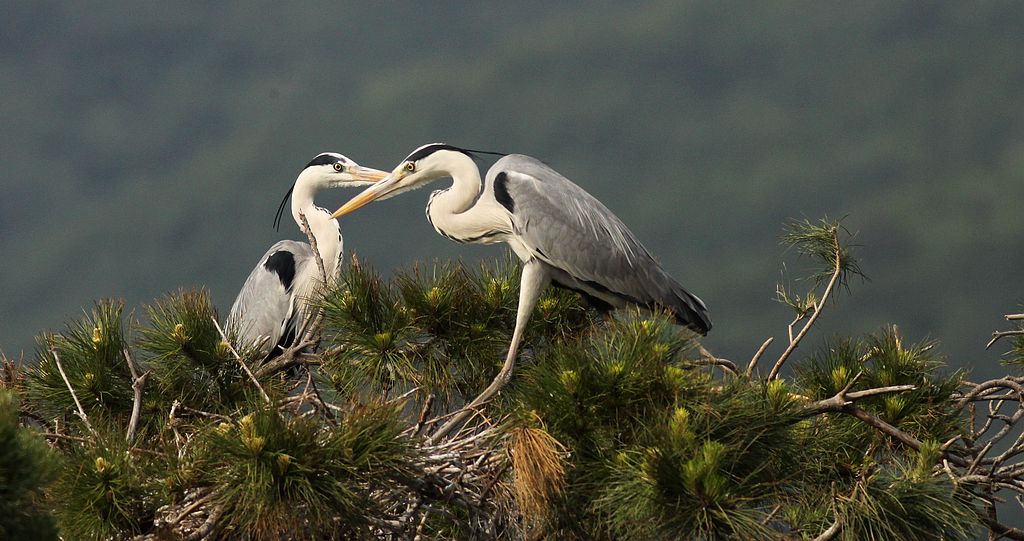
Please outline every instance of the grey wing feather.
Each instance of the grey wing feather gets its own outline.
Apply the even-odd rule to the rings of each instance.
[[[491,184],[502,171],[507,175],[506,188],[515,205],[512,214],[514,235],[541,260],[564,271],[577,280],[595,284],[630,302],[644,306],[660,305],[673,311],[681,322],[704,334],[711,326],[705,304],[668,275],[629,229],[602,203],[571,181],[536,159],[521,155],[509,155],[496,162],[489,172],[487,182]]]
[[[226,324],[228,329],[233,332],[243,347],[250,347],[255,343],[262,343],[261,350],[268,355],[287,333],[289,326],[295,326],[297,321],[301,321],[304,304],[297,301],[295,290],[297,285],[294,281],[287,290],[278,275],[266,268],[266,262],[274,254],[281,251],[291,252],[294,259],[296,277],[303,275],[303,267],[312,259],[312,251],[308,244],[289,240],[283,240],[274,244],[261,258],[245,282],[231,308]]]

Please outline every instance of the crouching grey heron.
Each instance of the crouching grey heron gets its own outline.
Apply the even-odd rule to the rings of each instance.
[[[432,192],[426,210],[427,218],[438,233],[459,243],[507,243],[523,263],[517,316],[509,350],[501,371],[489,387],[433,436],[440,437],[503,387],[510,376],[526,323],[542,291],[550,283],[577,291],[594,306],[606,310],[631,305],[668,308],[678,322],[703,335],[712,328],[705,303],[669,276],[628,228],[610,210],[583,189],[538,160],[524,155],[504,155],[488,171],[483,185],[472,151],[441,143],[424,145],[410,154],[386,178],[353,198],[332,215],[335,219],[373,201],[390,197],[441,178],[452,177],[452,187]]]
[[[319,267],[310,244],[289,240],[281,240],[273,245],[261,258],[246,280],[231,308],[226,325],[244,348],[257,346],[265,357],[275,357],[302,336],[308,310],[307,300],[321,281]],[[316,206],[313,199],[320,189],[348,186],[364,186],[379,181],[387,176],[386,172],[360,166],[345,156],[335,153],[321,153],[308,163],[298,176],[279,206],[274,224],[277,229],[289,197],[291,197],[291,214],[297,225],[302,229],[301,215],[305,216],[323,263],[327,279],[335,279],[339,271],[343,245],[339,224],[326,209]]]

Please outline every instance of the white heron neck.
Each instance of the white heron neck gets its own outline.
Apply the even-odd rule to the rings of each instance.
[[[432,199],[431,214],[435,213],[449,215],[461,214],[470,208],[479,196],[481,189],[481,179],[479,169],[471,158],[464,154],[452,152],[452,157],[445,165],[441,172],[443,176],[450,176],[453,180],[452,186],[439,192]]]
[[[300,214],[305,216],[317,244],[317,249],[323,261],[325,270],[329,279],[333,278],[337,273],[342,252],[342,239],[339,225],[337,220],[331,218],[331,213],[325,209],[315,205],[313,198],[320,188],[311,182],[303,182],[304,178],[300,176],[293,190],[291,204],[293,218],[300,231],[304,231]]]
[[[440,234],[457,241],[489,243],[500,241],[493,233],[501,229],[503,224],[498,213],[490,212],[488,208],[479,208],[481,204],[479,199],[482,188],[480,172],[474,161],[464,154],[458,154],[459,158],[451,160],[445,167],[445,173],[453,179],[453,185],[447,189],[434,192],[429,201],[427,211],[429,221]]]

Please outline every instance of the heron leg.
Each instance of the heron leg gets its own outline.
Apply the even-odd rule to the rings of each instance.
[[[541,294],[550,281],[548,273],[538,261],[531,259],[524,264],[522,272],[516,322],[508,353],[503,366],[495,380],[499,384],[492,394],[500,390],[510,379],[524,331]],[[490,398],[489,394],[486,398]]]
[[[524,263],[521,276],[519,299],[516,322],[508,352],[501,370],[487,388],[430,437],[430,441],[435,441],[442,437],[462,422],[480,406],[489,400],[495,395],[507,384],[510,379],[524,331],[534,308],[541,294],[550,281],[550,276],[548,272],[539,261],[532,259]]]

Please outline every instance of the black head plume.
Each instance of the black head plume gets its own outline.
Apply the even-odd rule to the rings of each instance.
[[[274,222],[274,227],[276,231],[279,231],[279,228],[282,216],[290,196],[294,188],[294,184],[287,192],[281,202],[277,211]]]
[[[475,159],[477,154],[484,154],[498,156],[504,156],[508,153],[480,150],[468,149],[457,147],[444,143],[433,143],[422,146],[414,151],[407,157],[405,161],[417,161],[436,152],[443,150],[448,150],[463,153]]]

